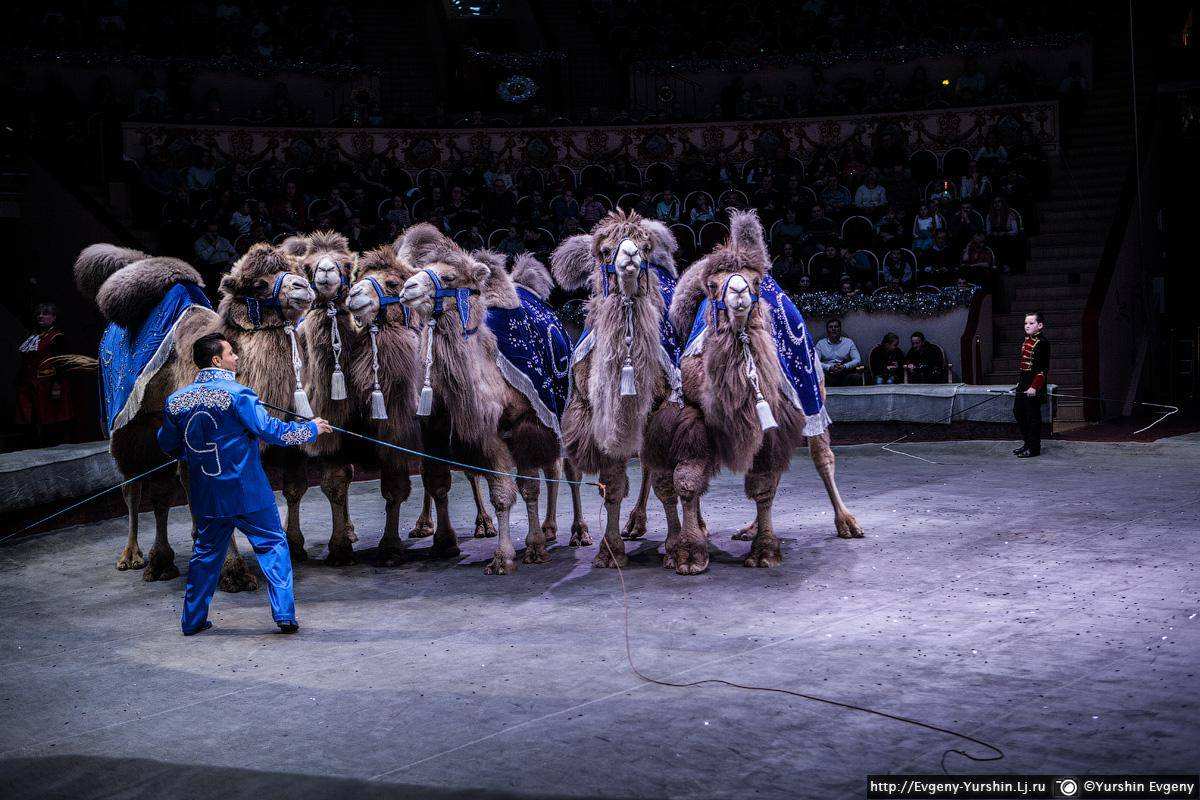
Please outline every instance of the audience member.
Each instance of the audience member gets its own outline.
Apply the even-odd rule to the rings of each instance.
[[[885,385],[900,384],[904,382],[904,355],[899,345],[899,335],[889,332],[884,335],[880,344],[873,348],[869,356],[869,365],[872,381],[877,385]]]
[[[836,317],[826,322],[826,336],[816,343],[815,348],[819,360],[828,386],[844,386],[849,375],[862,363],[859,353],[853,340],[842,335],[842,321]]]
[[[941,348],[927,341],[922,331],[915,331],[911,337],[911,347],[905,356],[906,383],[923,384],[944,383],[946,379],[946,368],[945,361]]]

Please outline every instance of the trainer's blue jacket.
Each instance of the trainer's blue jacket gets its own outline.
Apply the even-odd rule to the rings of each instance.
[[[275,446],[297,446],[314,440],[319,432],[314,422],[286,423],[271,416],[251,389],[237,382],[233,372],[217,368],[206,368],[199,371],[194,382],[170,394],[165,405],[164,422],[157,435],[160,447],[167,453],[188,463],[189,498],[193,514],[200,517],[233,517],[275,506],[275,499],[260,459],[259,439]]]

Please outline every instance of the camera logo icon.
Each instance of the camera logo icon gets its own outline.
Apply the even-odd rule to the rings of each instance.
[[[1079,791],[1079,783],[1073,778],[1065,778],[1055,780],[1057,795],[1061,797],[1076,797]]]

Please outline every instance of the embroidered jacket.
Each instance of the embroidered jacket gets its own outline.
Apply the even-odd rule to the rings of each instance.
[[[189,496],[194,516],[231,517],[275,506],[275,499],[261,462],[258,439],[275,446],[297,446],[314,440],[318,433],[314,422],[285,423],[269,415],[253,390],[237,382],[233,371],[207,367],[199,371],[193,383],[178,390],[167,398],[163,424],[158,433],[159,446],[167,453],[185,462],[188,466]]]
[[[1043,394],[1047,385],[1047,374],[1050,360],[1049,343],[1041,334],[1033,336],[1027,336],[1023,342],[1019,359],[1019,373],[1017,390],[1022,392],[1030,388],[1035,389],[1039,395]]]

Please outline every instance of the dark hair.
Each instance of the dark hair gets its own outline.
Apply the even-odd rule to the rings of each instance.
[[[837,317],[830,317],[826,322],[826,328],[831,324],[836,323],[841,327],[843,326],[842,318]]]
[[[219,332],[214,332],[199,337],[194,343],[192,349],[193,360],[196,366],[201,369],[211,367],[213,358],[220,356],[223,350],[222,344],[229,341],[225,335]]]
[[[1035,317],[1036,322],[1045,324],[1044,323],[1043,313],[1040,311],[1031,311],[1026,314],[1025,317],[1031,316]]]
[[[910,338],[915,337],[919,337],[923,342],[927,341],[925,335],[920,331],[915,331],[911,334]]]
[[[883,337],[880,344],[886,344],[892,342],[898,342],[899,338],[897,334],[893,332],[887,332]]]

